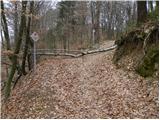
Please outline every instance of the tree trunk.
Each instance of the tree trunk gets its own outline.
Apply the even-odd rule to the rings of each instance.
[[[100,30],[99,26],[100,22],[99,20],[100,16],[100,1],[97,1],[96,4],[96,13],[95,18],[96,16],[95,29],[95,43],[98,44],[99,44],[100,36]]]
[[[156,1],[156,7],[159,7],[159,1]]]
[[[26,22],[26,18],[25,16],[27,1],[22,1],[22,5],[21,18],[21,22],[19,28],[19,32],[16,42],[16,44],[14,52],[14,56],[12,56],[12,65],[9,77],[6,84],[5,93],[5,98],[7,99],[9,97],[11,90],[11,83],[13,78],[16,71],[17,60],[17,56],[19,53],[22,40],[23,33]]]
[[[25,43],[25,47],[23,55],[22,66],[22,72],[25,76],[26,74],[25,67],[26,59],[28,51],[28,49],[30,38],[30,32],[31,18],[33,16],[29,16],[28,21],[26,28],[26,36]],[[30,13],[28,14],[32,14],[33,12],[34,1],[31,1],[30,4]]]
[[[14,38],[15,43],[17,42],[15,40],[17,40],[17,37],[18,33],[17,35],[18,31],[18,19],[17,6],[17,0],[15,3],[15,7],[14,11],[15,9],[14,20]]]
[[[7,47],[6,45],[7,49],[7,50],[11,50],[10,40],[9,35],[7,22],[4,11],[4,5],[3,0],[1,0],[1,7],[2,11],[1,16],[2,14],[1,18],[2,16],[2,24],[3,22],[2,26],[3,24],[3,29],[6,42]]]
[[[2,45],[1,43],[3,49],[5,46],[4,45],[3,32],[1,28],[1,33]]]
[[[91,17],[92,21],[91,30],[91,44],[94,45],[95,43],[95,24],[94,19],[95,15],[94,6],[94,2],[92,0],[90,4],[91,10]]]
[[[53,49],[56,49],[56,36],[53,37],[55,37],[53,42],[54,46],[53,44]]]
[[[111,1],[108,6],[109,13],[108,18],[109,19],[108,23],[107,36],[108,39],[112,39],[112,26],[113,14],[113,10],[112,12],[113,5]]]
[[[150,11],[151,13],[153,10],[153,1],[149,1]]]
[[[63,46],[63,47],[66,52],[67,45],[67,41],[64,34],[63,36],[62,34]]]
[[[138,19],[137,17],[137,23],[141,23],[145,22],[145,21],[147,17],[147,12],[146,1],[137,1],[137,11],[138,17],[137,15]]]
[[[133,10],[132,19],[134,22],[135,24],[137,21],[137,14],[136,10],[137,6],[137,2],[134,2],[133,5]]]

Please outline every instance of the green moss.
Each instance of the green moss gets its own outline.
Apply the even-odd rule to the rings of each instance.
[[[159,7],[156,6],[154,11],[153,11],[148,14],[148,18],[153,21],[158,21],[159,19]]]
[[[144,60],[143,58],[141,64],[139,64],[136,70],[141,76],[146,77],[152,76],[156,69],[155,68],[155,64],[159,62],[159,51],[158,46],[151,46],[144,58]]]

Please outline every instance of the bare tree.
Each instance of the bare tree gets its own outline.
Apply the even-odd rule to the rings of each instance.
[[[17,13],[18,7],[17,9],[18,5],[18,1],[15,1],[14,4],[15,7],[14,12],[15,12],[14,15],[14,40],[18,39],[17,38],[17,34],[18,36],[17,32],[18,34],[18,11]]]
[[[140,23],[145,22],[145,21],[147,17],[147,12],[146,1],[137,1],[137,14],[138,14],[137,18],[137,22]]]
[[[100,18],[100,3],[102,2],[99,1],[95,2],[91,1],[90,5],[91,3],[91,12],[92,26],[92,31],[91,35],[92,33],[92,38],[93,44],[98,44],[99,42],[100,36],[100,32],[99,34],[100,31],[99,30],[100,20],[99,22]]]
[[[11,89],[11,86],[12,80],[16,71],[17,65],[17,56],[19,53],[22,41],[23,31],[24,33],[24,28],[26,23],[26,19],[25,15],[26,9],[27,1],[22,1],[22,5],[21,18],[21,23],[20,23],[18,36],[16,42],[15,50],[14,51],[14,55],[12,57],[12,65],[8,80],[7,81],[5,91],[5,95],[6,99],[9,97]]]
[[[25,68],[26,63],[25,65],[26,61],[26,59],[28,51],[28,47],[30,42],[30,32],[31,18],[33,13],[34,1],[31,1],[30,4],[30,13],[29,11],[30,16],[28,18],[27,26],[26,27],[26,31],[23,32],[26,32],[25,36],[26,34],[25,39],[25,46],[23,55],[22,64],[22,72],[25,76],[26,73]]]
[[[96,18],[95,23],[95,43],[98,44],[99,44],[100,38],[100,7],[101,3],[102,2],[98,1],[96,3],[96,13],[95,18],[96,16],[95,20]]]
[[[1,20],[2,18],[2,25],[5,38],[7,45],[7,50],[11,50],[10,40],[9,35],[7,22],[6,17],[4,11],[4,5],[3,0],[1,0],[1,4],[2,14],[1,13],[2,17]]]
[[[154,11],[153,10],[153,1],[149,1],[149,4],[150,12]]]

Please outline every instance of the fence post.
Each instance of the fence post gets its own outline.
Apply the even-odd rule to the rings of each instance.
[[[34,53],[33,58],[34,56],[34,62],[33,60],[34,64],[34,72],[36,68],[36,43],[39,39],[39,35],[35,32],[33,32],[31,36],[31,38],[32,38],[34,42],[33,41],[34,44],[33,53],[34,51],[33,55]]]
[[[34,72],[36,69],[36,42],[34,40],[34,46],[33,53],[34,51],[33,55],[34,54],[33,58],[34,56],[34,61],[33,59],[34,65]]]

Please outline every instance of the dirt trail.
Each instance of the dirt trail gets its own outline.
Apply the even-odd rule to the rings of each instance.
[[[9,102],[6,107],[2,107],[2,118],[158,118],[158,105],[155,101],[155,98],[158,97],[158,86],[155,86],[155,92],[156,94],[152,97],[147,95],[147,85],[144,79],[133,72],[128,72],[121,69],[117,69],[112,63],[113,51],[110,51],[103,53],[84,56],[80,58],[70,59],[60,59],[60,58],[48,60],[41,62],[37,67],[37,69],[34,74],[32,73],[28,74],[17,86],[13,91],[12,95]],[[110,46],[114,42],[112,42],[102,46],[105,47]]]

